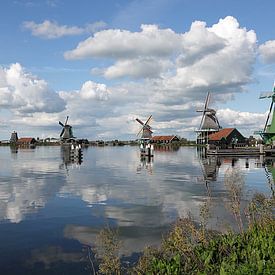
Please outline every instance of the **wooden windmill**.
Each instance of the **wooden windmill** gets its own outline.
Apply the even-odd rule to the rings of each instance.
[[[152,115],[150,115],[148,119],[147,119],[145,123],[140,120],[141,119],[136,118],[136,121],[142,125],[141,129],[140,130],[137,135],[140,139],[146,141],[146,140],[150,140],[152,138],[152,134],[153,132],[151,126],[148,124],[150,123],[152,119]]]
[[[208,91],[207,96],[205,102],[204,107],[202,110],[198,110],[196,111],[202,113],[202,117],[199,128],[196,132],[197,132],[197,144],[207,144],[208,142],[208,136],[213,133],[218,131],[222,128],[219,123],[218,119],[216,115],[216,111],[214,109],[210,108],[209,109],[210,94]]]
[[[60,134],[60,138],[62,142],[65,142],[69,140],[70,139],[74,139],[75,137],[73,135],[72,126],[67,124],[69,116],[67,116],[64,125],[60,120],[59,123],[62,127],[62,130]]]
[[[260,131],[256,133],[260,134],[265,144],[273,144],[275,140],[275,111],[274,107],[275,97],[275,83],[274,81],[273,87],[273,91],[271,92],[265,92],[261,93],[260,97],[258,98],[262,99],[267,98],[271,98],[271,102],[268,114],[264,127],[263,131]],[[271,112],[273,112],[271,122],[269,123]]]

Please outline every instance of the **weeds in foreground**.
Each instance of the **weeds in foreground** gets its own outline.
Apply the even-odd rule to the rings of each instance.
[[[210,215],[209,207],[211,202],[209,197],[200,210],[201,222],[197,223],[190,217],[182,218],[177,220],[166,237],[164,237],[159,248],[148,247],[144,249],[143,253],[138,262],[133,268],[126,270],[122,270],[118,252],[120,247],[120,243],[118,239],[118,232],[111,229],[105,229],[100,232],[97,244],[99,248],[96,254],[99,261],[99,268],[98,273],[103,274],[220,274],[274,274],[275,268],[275,223],[274,219],[275,199],[273,195],[269,198],[261,194],[255,194],[244,210],[245,216],[247,219],[247,228],[245,229],[242,216],[241,203],[243,184],[242,175],[236,174],[228,174],[225,178],[225,184],[228,194],[228,208],[233,215],[240,232],[238,233],[231,232],[224,234],[207,229],[207,222]]]
[[[102,274],[121,274],[121,267],[119,255],[120,242],[118,238],[119,235],[117,230],[112,229],[108,228],[105,228],[99,232],[99,235],[97,236],[96,245],[97,245],[96,256],[99,262],[99,273]]]
[[[237,170],[229,170],[227,171],[226,172],[224,182],[226,189],[228,193],[228,201],[227,205],[229,209],[229,210],[233,215],[240,232],[243,233],[244,227],[241,210],[241,202],[243,190],[244,180],[243,175]]]
[[[204,229],[202,225],[197,225],[191,218],[181,219],[177,221],[168,235],[163,241],[161,247],[150,254],[144,254],[140,260],[144,265],[135,270],[137,274],[239,274],[274,274],[275,268],[275,260],[274,256],[275,250],[275,223],[273,215],[274,205],[274,197],[268,198],[261,194],[256,194],[251,201],[247,210],[249,221],[248,228],[242,232],[238,233],[231,232],[224,234],[207,230],[203,233]]]

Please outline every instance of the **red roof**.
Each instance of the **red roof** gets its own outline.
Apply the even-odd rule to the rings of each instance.
[[[35,138],[28,137],[26,138],[19,138],[17,142],[22,143],[31,143],[34,139]]]
[[[155,136],[150,139],[153,141],[170,141],[172,140],[177,136],[173,135],[174,136],[171,135],[169,136]]]
[[[210,135],[209,136],[209,140],[214,141],[218,141],[222,139],[223,138],[224,138],[228,137],[235,128],[225,128],[217,132]]]

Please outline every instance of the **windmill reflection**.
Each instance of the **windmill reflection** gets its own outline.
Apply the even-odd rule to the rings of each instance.
[[[264,166],[265,172],[267,179],[269,185],[273,196],[275,195],[275,185],[274,187],[275,179],[275,159],[273,158],[266,158],[264,162]]]
[[[204,147],[198,147],[197,149],[197,153],[202,169],[203,177],[206,182],[211,181],[215,181],[217,180],[218,170],[221,165],[221,161],[219,157],[215,156],[208,156],[206,155],[206,151]]]
[[[218,157],[216,156],[212,156],[202,159],[201,160],[202,168],[203,172],[204,180],[211,181],[215,181],[217,180],[218,170],[221,164],[221,163]]]
[[[70,145],[62,145],[61,148],[61,155],[63,162],[62,166],[63,165],[66,169],[69,165],[75,164],[76,165],[81,165],[81,164],[83,161],[83,154],[81,146],[78,144],[72,144]]]
[[[13,160],[17,159],[18,155],[18,146],[12,145],[10,147],[10,151],[12,159],[15,159]]]
[[[140,161],[140,163],[137,168],[137,173],[141,173],[142,170],[146,170],[149,174],[153,174],[153,158],[149,156],[141,156]]]
[[[212,155],[210,156],[206,154],[206,149],[201,147],[197,149],[197,154],[201,164],[203,173],[204,180],[212,181],[216,181],[217,179],[219,169],[222,165],[227,167],[231,166],[232,168],[236,167],[241,169],[245,168],[246,169],[250,169],[252,164],[253,169],[254,165],[259,168],[264,166],[264,161],[263,156],[258,157],[260,158],[237,157],[221,155],[217,156]]]

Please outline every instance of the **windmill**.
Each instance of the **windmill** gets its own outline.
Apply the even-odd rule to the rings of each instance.
[[[151,126],[149,124],[152,119],[152,115],[150,115],[148,119],[147,119],[145,123],[143,123],[140,119],[136,118],[136,121],[140,123],[142,126],[140,130],[137,135],[137,136],[141,138],[140,139],[145,141],[146,140],[150,140],[152,138],[152,134],[153,132]]]
[[[258,99],[271,98],[271,102],[268,114],[264,127],[263,131],[256,132],[258,135],[259,133],[262,138],[264,143],[267,144],[273,144],[273,143],[275,140],[275,111],[273,106],[275,101],[275,80],[273,86],[273,91],[271,92],[263,92]],[[273,111],[271,123],[269,124],[268,125],[270,117],[272,111]]]
[[[213,109],[209,108],[210,94],[208,91],[207,96],[205,102],[204,107],[202,110],[198,110],[196,111],[202,113],[202,117],[199,128],[196,132],[197,132],[197,144],[207,144],[208,142],[208,136],[213,133],[218,131],[222,128],[219,123],[218,119],[216,115],[216,111]]]
[[[59,120],[59,124],[63,127],[61,132],[60,134],[60,138],[62,142],[66,141],[70,139],[74,139],[75,137],[73,135],[72,128],[73,127],[67,124],[69,116],[68,117],[67,115],[66,120],[64,124],[60,121]]]

